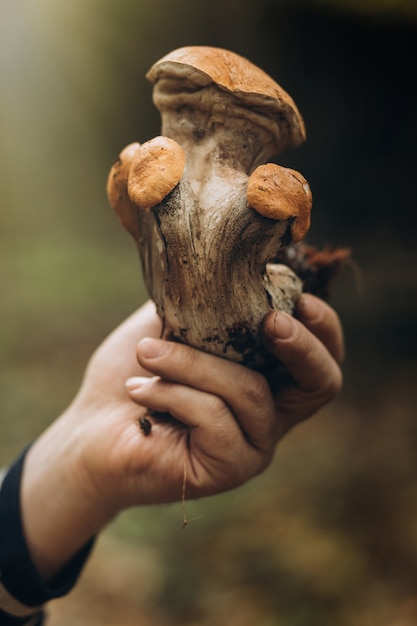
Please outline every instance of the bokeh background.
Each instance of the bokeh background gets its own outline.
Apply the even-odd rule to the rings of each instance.
[[[67,3],[50,0],[0,0],[0,465],[6,463],[64,409],[77,389],[89,354],[108,332],[146,299],[136,251],[108,206],[104,189],[110,164],[124,145],[159,135],[159,116],[151,101],[151,87],[143,77],[150,65],[170,50],[185,45],[216,45],[239,52],[267,71],[294,97],[305,119],[309,138],[305,145],[280,157],[279,162],[300,170],[310,182],[314,196],[313,225],[307,241],[316,245],[351,246],[354,260],[337,281],[331,300],[344,321],[347,346],[344,391],[332,404],[285,439],[270,470],[238,491],[189,505],[188,515],[198,517],[183,531],[181,505],[132,511],[121,515],[100,540],[76,592],[51,606],[51,626],[83,625],[206,626],[411,626],[417,624],[417,436],[416,297],[417,253],[415,248],[417,105],[417,5],[415,0],[211,0],[207,2],[150,0],[73,0]]]

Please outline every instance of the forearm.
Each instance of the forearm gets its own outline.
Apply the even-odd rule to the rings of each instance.
[[[71,436],[71,409],[58,420],[33,444],[28,453],[24,465],[21,488],[22,525],[32,561],[45,581],[51,581],[84,545],[101,530],[112,517],[111,513],[91,499],[86,491],[81,490],[82,479],[75,480],[76,471],[71,460],[74,456],[71,449],[77,446],[76,438]]]
[[[0,625],[5,626],[15,626],[19,625],[38,626],[43,623],[43,605],[52,599],[61,597],[69,592],[74,585],[89,553],[92,543],[86,545],[59,574],[53,581],[47,582],[42,576],[31,559],[23,529],[22,523],[20,494],[25,455],[23,453],[3,474],[3,480],[0,486]]]
[[[69,408],[37,439],[30,449],[25,460],[21,489],[22,523],[27,544],[32,560],[45,580],[51,580],[72,557],[116,515],[123,502],[119,503],[114,489],[96,489],[94,472],[85,470],[86,458],[94,466],[106,467],[107,458],[104,445],[111,436],[104,425],[105,419],[117,418],[117,423],[135,424],[136,407],[129,399],[124,386],[125,380],[134,372],[144,373],[137,364],[135,351],[137,342],[144,334],[160,334],[160,320],[156,317],[153,303],[147,303],[110,335],[90,361],[85,381],[79,393]],[[104,438],[103,447],[97,442]]]

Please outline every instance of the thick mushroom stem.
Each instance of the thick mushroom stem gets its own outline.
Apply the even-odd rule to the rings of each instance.
[[[262,368],[268,360],[266,352],[260,348],[259,327],[264,316],[274,307],[290,312],[301,290],[301,283],[289,269],[283,269],[279,274],[266,264],[290,238],[292,215],[280,220],[268,218],[247,206],[248,176],[223,160],[219,166],[201,170],[204,175],[197,176],[199,158],[187,160],[183,175],[177,186],[161,202],[149,209],[143,200],[137,216],[140,235],[137,240],[147,288],[165,325],[166,336],[256,368]],[[139,202],[138,188],[142,190],[142,179],[136,180],[137,162],[143,154],[139,151],[132,163],[129,178],[129,196]],[[147,169],[142,162],[140,168],[145,179],[151,182],[152,172],[160,170],[152,159]],[[172,158],[178,160],[179,146],[165,138],[158,138],[158,145],[163,139],[172,151]],[[208,147],[204,150],[200,144],[200,160],[213,163],[213,154],[208,155]],[[209,141],[209,145],[218,147],[218,143]]]
[[[281,245],[281,240],[287,238],[288,224],[267,219],[248,209],[245,199],[245,189],[231,189],[224,199],[227,211],[218,203],[195,219],[195,199],[189,192],[188,182],[182,180],[171,196],[149,212],[141,211],[139,222],[147,236],[138,242],[148,289],[165,324],[166,335],[204,350],[258,368],[265,364],[265,354],[260,349],[259,326],[264,316],[279,302],[279,308],[290,312],[301,288],[301,283],[290,270],[282,274],[279,288],[266,271],[267,261]]]
[[[289,145],[298,145],[304,136],[304,126],[293,102],[272,80],[246,61],[230,53],[208,49],[185,49],[156,65],[150,73],[155,83],[154,100],[162,115],[162,136],[122,153],[120,163],[113,167],[109,178],[108,191],[111,204],[138,244],[146,286],[164,323],[164,336],[261,370],[270,365],[270,357],[262,345],[259,334],[260,322],[272,308],[291,312],[302,289],[302,283],[289,268],[270,263],[282,246],[301,239],[308,230],[310,220],[311,194],[306,181],[299,173],[272,164],[262,165],[266,160]],[[214,83],[218,60],[227,66],[234,78]],[[254,93],[250,91],[252,82],[256,83]]]

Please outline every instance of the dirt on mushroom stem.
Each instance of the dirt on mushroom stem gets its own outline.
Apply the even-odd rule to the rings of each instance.
[[[298,242],[289,244],[278,251],[276,255],[271,261],[284,264],[291,268],[298,277],[302,280],[304,292],[311,293],[325,300],[329,300],[333,282],[339,273],[351,262],[352,256],[352,250],[347,247],[336,247],[338,248],[325,247],[321,250],[304,242]]]

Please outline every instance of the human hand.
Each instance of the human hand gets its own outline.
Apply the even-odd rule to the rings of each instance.
[[[179,500],[185,483],[187,498],[213,494],[239,485],[264,469],[272,458],[277,441],[295,424],[313,413],[337,392],[341,385],[342,331],[337,317],[330,307],[312,296],[301,297],[297,312],[300,322],[282,313],[270,312],[263,325],[265,343],[270,351],[285,364],[292,377],[289,386],[271,374],[269,382],[260,374],[235,363],[199,352],[187,346],[159,340],[162,324],[149,303],[118,328],[102,345],[91,359],[81,390],[69,409],[36,441],[27,458],[23,480],[23,519],[30,547],[46,576],[52,574],[91,536],[97,532],[121,509],[134,505]],[[138,418],[146,415],[148,409],[169,413],[176,421],[155,420],[149,437],[138,426]],[[293,328],[292,338],[287,337],[286,324]],[[150,356],[150,348],[156,349],[156,356]],[[124,385],[128,378],[128,394]],[[134,352],[138,342],[137,359]]]
[[[269,314],[263,324],[264,345],[287,368],[284,374],[281,366],[265,377],[236,363],[197,351],[184,345],[146,338],[138,345],[138,362],[155,376],[129,379],[127,387],[133,400],[141,407],[145,406],[157,412],[168,413],[176,419],[176,423],[154,420],[151,436],[145,442],[156,456],[153,460],[161,471],[165,462],[167,474],[161,474],[161,497],[178,499],[185,461],[189,469],[187,476],[187,497],[197,497],[217,493],[237,486],[263,470],[271,460],[277,443],[288,430],[313,414],[339,391],[342,383],[340,366],[344,352],[342,327],[334,310],[321,300],[311,295],[303,295],[298,302],[296,313],[298,320],[286,314],[274,311]],[[158,471],[152,464],[152,472]]]

